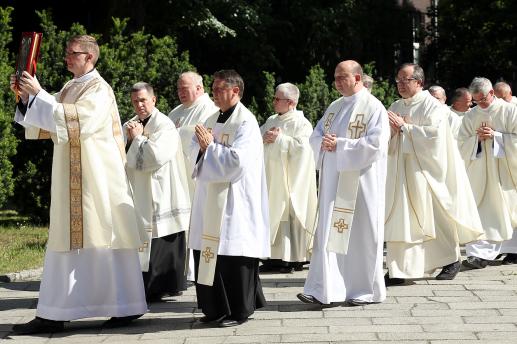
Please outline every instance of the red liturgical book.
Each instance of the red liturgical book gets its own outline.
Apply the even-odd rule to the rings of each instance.
[[[23,71],[28,71],[33,77],[36,71],[37,60],[39,55],[42,33],[32,32],[23,32],[20,43],[18,56],[16,66],[16,87],[18,82],[22,75]]]

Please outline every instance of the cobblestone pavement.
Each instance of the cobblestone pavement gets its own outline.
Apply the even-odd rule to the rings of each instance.
[[[12,341],[28,343],[120,343],[129,344],[133,342],[154,343],[325,343],[393,343],[399,342],[435,344],[470,343],[517,343],[517,265],[500,265],[499,261],[482,270],[470,270],[461,272],[454,281],[438,281],[431,278],[414,281],[410,284],[388,288],[388,299],[382,304],[353,307],[338,306],[325,308],[303,304],[297,300],[296,294],[302,291],[307,270],[290,274],[260,274],[268,303],[267,308],[258,310],[249,322],[233,328],[213,328],[195,320],[203,315],[196,309],[195,289],[191,286],[181,297],[164,299],[165,302],[151,304],[149,312],[130,327],[114,329],[102,329],[98,327],[105,318],[76,321],[66,324],[66,331],[55,335],[18,336],[11,333],[12,324],[28,321],[34,317],[39,281],[17,281],[9,283],[0,283],[0,337],[2,341]]]

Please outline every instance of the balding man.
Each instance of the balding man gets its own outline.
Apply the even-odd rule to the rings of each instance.
[[[494,92],[496,97],[502,99],[507,102],[517,105],[517,97],[513,96],[512,95],[512,91],[510,85],[507,83],[502,81],[497,83],[494,86]]]
[[[188,159],[188,152],[192,138],[193,138],[195,125],[200,123],[204,123],[208,117],[212,115],[218,111],[218,107],[213,102],[204,90],[202,77],[196,72],[189,71],[181,74],[177,82],[177,91],[181,104],[172,110],[168,116],[174,123],[179,131],[185,159]],[[192,174],[192,163],[187,163],[187,174],[189,182],[189,192],[192,198],[194,191],[194,181],[190,177]]]
[[[296,295],[302,302],[326,304],[345,301],[350,305],[362,305],[384,301],[386,292],[383,275],[384,192],[386,180],[387,148],[389,137],[389,125],[386,111],[382,103],[367,91],[362,82],[363,74],[361,66],[355,61],[350,60],[339,63],[335,69],[335,86],[342,96],[330,105],[316,127],[310,139],[319,171],[319,215],[310,267],[303,294]]]
[[[432,85],[434,86],[430,86],[428,90],[431,95],[440,101],[440,103],[445,104],[447,99],[445,91],[442,87],[437,85]]]

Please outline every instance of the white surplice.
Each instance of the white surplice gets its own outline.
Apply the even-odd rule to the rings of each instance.
[[[125,159],[120,120],[113,91],[94,69],[93,71],[67,83],[59,93],[53,96],[42,90],[35,97],[31,97],[29,107],[24,117],[17,108],[15,120],[26,128],[26,138],[37,138],[42,129],[48,131],[54,143],[49,238],[43,271],[37,315],[50,320],[66,320],[102,316],[123,316],[146,313],[147,309],[137,250],[145,236],[138,226],[128,180],[124,171]],[[71,109],[76,113],[80,126],[78,131],[81,153],[82,205],[84,248],[70,250],[70,158],[70,144],[65,116]]]
[[[307,250],[313,246],[307,240],[312,240],[312,236],[317,207],[315,164],[309,138],[313,129],[311,124],[304,116],[302,111],[292,110],[281,115],[276,114],[268,118],[266,122],[261,128],[262,136],[268,130],[274,127],[281,130],[274,143],[264,144],[264,154],[266,174],[268,185],[271,244],[271,258],[289,262],[306,262],[311,254]]]
[[[447,119],[448,109],[426,91],[421,91],[411,98],[398,100],[390,106],[390,110],[404,117],[406,122],[402,128],[402,132],[392,137],[390,141],[386,195],[386,212],[385,239],[387,243],[386,261],[391,278],[419,278],[439,267],[456,262],[459,258],[459,244],[479,239],[483,233],[479,216],[467,176]]]
[[[195,124],[204,123],[209,117],[218,111],[218,107],[214,103],[207,93],[202,93],[189,107],[181,104],[174,108],[168,115],[178,129],[181,140],[185,163],[190,196],[192,202],[194,195],[195,182],[193,178],[191,178],[195,162],[189,162],[189,148],[194,134]],[[194,270],[194,259],[192,250],[189,250],[188,271],[187,278],[191,281],[195,281]]]
[[[130,182],[133,189],[135,206],[140,217],[142,226],[149,236],[149,240],[142,250],[140,255],[143,272],[148,270],[152,238],[158,238],[188,230],[190,218],[190,200],[186,170],[180,137],[177,130],[171,120],[165,115],[154,108],[141,134],[133,139],[127,152],[127,171]],[[127,135],[127,122],[123,127],[124,136]],[[130,121],[137,121],[139,116],[134,116]]]
[[[207,148],[194,169],[193,175],[196,179],[196,185],[192,209],[191,223],[189,237],[189,248],[196,250],[202,250],[202,238],[204,227],[212,225],[204,222],[205,207],[214,206],[205,202],[207,190],[210,183],[216,183],[229,182],[229,190],[223,213],[218,250],[218,255],[239,256],[258,258],[266,258],[270,256],[268,202],[266,181],[264,167],[262,138],[258,124],[253,114],[240,103],[238,103],[232,116],[239,112],[245,119],[237,130],[232,145],[228,146],[220,142],[212,142]],[[196,162],[199,152],[199,147],[197,139],[193,137],[190,150],[190,161]],[[217,124],[213,129],[215,134],[221,124]]]
[[[304,288],[304,293],[311,295],[323,303],[340,302],[350,299],[358,299],[368,302],[382,302],[386,296],[383,274],[384,197],[386,178],[387,148],[389,136],[389,126],[387,114],[383,105],[364,88],[350,97],[341,97],[330,105],[324,116],[318,123],[310,139],[319,171],[319,193],[318,223],[315,235],[310,268]],[[359,185],[348,250],[347,254],[339,254],[326,250],[330,231],[335,230],[331,221],[340,171],[350,171],[359,170]],[[361,97],[371,97],[370,102],[377,104],[367,124],[365,135],[358,139],[346,138],[350,120]],[[321,152],[321,146],[326,118],[329,113],[335,113],[329,132],[337,135],[337,147],[335,152]]]
[[[168,115],[178,130],[181,138],[182,147],[185,159],[189,159],[189,149],[194,133],[195,125],[202,124],[212,115],[218,111],[218,106],[217,108],[206,92],[200,96],[188,107],[182,104],[174,108]],[[194,163],[191,162],[186,164],[190,195],[192,200],[194,193],[194,180],[190,177],[192,174],[192,167]]]
[[[458,142],[476,200],[476,202],[486,236],[486,240],[468,244],[466,248],[467,255],[492,260],[501,252],[501,242],[511,240],[517,225],[517,107],[500,99],[495,99],[486,109],[482,109],[478,106],[472,109],[467,117],[465,117],[459,135]],[[495,132],[494,138],[483,141],[479,141],[476,131],[483,123],[487,123]],[[504,253],[512,253],[511,243]]]

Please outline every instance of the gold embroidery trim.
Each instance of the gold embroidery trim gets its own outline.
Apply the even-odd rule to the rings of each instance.
[[[41,129],[39,130],[38,139],[49,139],[51,138],[50,134],[51,133],[45,130]]]
[[[82,200],[82,177],[81,154],[80,129],[79,117],[76,108],[74,104],[63,104],[65,112],[65,118],[69,140],[70,154],[70,177],[69,175],[70,191],[70,250],[83,248],[83,223]]]

